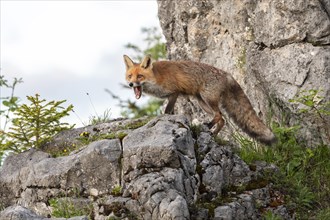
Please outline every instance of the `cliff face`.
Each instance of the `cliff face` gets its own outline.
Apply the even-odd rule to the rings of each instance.
[[[306,113],[301,114],[300,110],[306,106],[288,101],[295,98],[301,91],[314,89],[320,91],[321,100],[315,101],[319,106],[330,101],[330,2],[325,0],[317,0],[307,1],[303,0],[279,1],[257,1],[253,0],[239,1],[225,0],[221,1],[203,0],[199,1],[181,0],[159,0],[159,17],[162,28],[167,41],[169,59],[188,59],[207,63],[231,73],[244,89],[258,114],[265,120],[269,119],[269,115],[276,121],[281,122],[285,121],[290,126],[298,124],[303,128],[300,133],[301,139],[310,144],[324,142],[330,144],[329,116],[324,115],[322,119],[310,107]],[[193,114],[193,118],[205,117],[193,100],[181,99],[176,112]]]
[[[259,180],[264,172],[273,172],[277,169],[262,163],[258,164],[252,169],[233,152],[231,147],[217,144],[208,131],[191,131],[187,118],[183,116],[159,116],[141,127],[134,129],[139,121],[121,120],[73,130],[59,134],[47,147],[53,147],[61,152],[69,146],[82,144],[81,148],[69,155],[65,155],[54,158],[50,154],[33,149],[27,151],[20,154],[7,157],[0,172],[0,204],[5,210],[0,213],[0,219],[44,219],[48,216],[54,217],[56,212],[69,213],[76,209],[75,215],[84,215],[76,219],[84,219],[88,216],[98,220],[113,218],[140,219],[211,219],[219,217],[225,219],[256,219],[261,218],[260,207],[272,210],[286,218],[288,214],[285,208],[281,205],[274,208],[269,206],[272,200],[272,193],[271,184]],[[88,133],[91,143],[81,142],[80,136],[82,132]]]

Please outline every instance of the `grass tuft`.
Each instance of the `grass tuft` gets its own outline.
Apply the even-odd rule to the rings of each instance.
[[[320,213],[321,217],[329,215],[330,203],[330,147],[322,144],[315,146],[305,146],[297,141],[296,134],[300,126],[287,127],[283,127],[273,123],[273,130],[278,139],[278,143],[272,147],[265,147],[252,141],[246,140],[242,137],[237,138],[241,144],[241,148],[237,152],[243,160],[252,167],[255,161],[265,161],[274,164],[279,168],[279,172],[275,173],[269,174],[265,178],[274,183],[274,188],[285,195],[285,204],[291,213],[295,213],[299,219],[309,219]],[[270,215],[265,219],[276,219],[276,217]]]

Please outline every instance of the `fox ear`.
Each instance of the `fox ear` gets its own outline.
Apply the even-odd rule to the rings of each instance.
[[[134,62],[126,55],[123,55],[124,60],[126,67],[126,69],[128,69],[134,66]]]
[[[144,68],[145,69],[146,69],[152,66],[152,61],[150,55],[146,55],[140,65],[140,67]]]

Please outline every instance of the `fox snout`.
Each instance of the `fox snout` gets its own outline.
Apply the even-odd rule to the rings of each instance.
[[[134,82],[130,82],[128,83],[129,87],[134,87],[141,86],[141,83],[140,82],[136,82],[132,83]]]

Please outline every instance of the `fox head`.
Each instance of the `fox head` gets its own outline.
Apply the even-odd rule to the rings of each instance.
[[[140,98],[142,94],[142,87],[145,82],[150,82],[154,81],[153,79],[152,64],[151,57],[147,55],[147,57],[146,55],[141,63],[136,63],[131,60],[127,55],[124,55],[124,60],[126,67],[126,80],[128,83],[128,85],[134,89],[134,91],[136,99]]]

